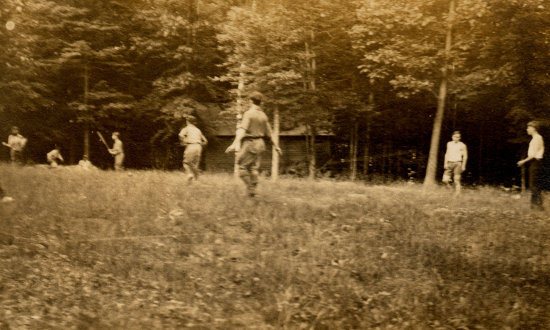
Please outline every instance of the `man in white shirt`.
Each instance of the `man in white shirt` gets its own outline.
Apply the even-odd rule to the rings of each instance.
[[[120,133],[118,132],[113,132],[112,136],[113,142],[114,140],[113,146],[114,147],[108,150],[110,154],[114,157],[114,167],[115,171],[121,171],[124,169],[123,165],[125,153],[124,155],[123,143],[120,139]]]
[[[467,148],[465,144],[461,140],[461,133],[458,131],[454,131],[452,135],[452,141],[447,143],[447,148],[444,159],[444,169],[445,169],[442,180],[444,184],[450,185],[451,177],[453,178],[456,194],[461,193],[461,174],[465,171],[468,157]]]
[[[185,148],[183,158],[183,166],[187,176],[187,180],[189,181],[198,179],[200,159],[202,153],[202,149],[208,142],[206,138],[202,133],[200,129],[195,126],[196,119],[190,116],[186,118],[186,126],[179,132],[179,138],[181,143]]]
[[[10,158],[12,163],[22,163],[23,159],[22,154],[28,140],[22,136],[19,132],[19,128],[16,126],[12,126],[12,133],[8,137],[8,143],[1,142],[10,149]]]
[[[517,165],[520,167],[526,164],[530,165],[529,166],[528,174],[529,178],[529,186],[531,190],[531,208],[540,211],[544,210],[543,205],[541,183],[540,177],[542,169],[542,161],[544,154],[544,142],[542,137],[538,132],[539,123],[535,121],[532,121],[527,124],[527,134],[532,136],[532,138],[529,144],[528,153],[526,158],[517,162]]]

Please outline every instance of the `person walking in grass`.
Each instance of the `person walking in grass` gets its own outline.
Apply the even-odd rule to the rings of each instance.
[[[461,135],[460,131],[454,131],[452,135],[452,141],[447,142],[447,147],[444,159],[444,172],[442,180],[446,185],[450,186],[451,178],[454,182],[456,196],[461,193],[461,177],[463,172],[465,171],[468,158],[467,146],[461,141]]]
[[[58,162],[64,162],[64,160],[60,152],[60,149],[58,145],[57,146],[56,144],[54,149],[47,153],[46,157],[49,164],[51,168],[55,168],[58,166]]]
[[[541,174],[542,170],[542,162],[544,155],[544,142],[542,136],[538,133],[539,123],[535,121],[531,121],[527,125],[526,133],[532,137],[529,143],[527,157],[517,162],[518,167],[523,166],[527,164],[529,166],[528,171],[529,186],[531,191],[531,209],[539,211],[543,211],[542,186]]]
[[[193,117],[186,117],[186,126],[182,129],[178,135],[181,143],[185,148],[183,156],[183,166],[184,170],[187,175],[187,180],[190,181],[194,179],[198,181],[199,170],[199,166],[203,147],[208,143],[207,139],[202,133],[200,129],[196,127],[196,119]]]
[[[113,142],[114,140],[113,148],[112,148],[108,150],[110,154],[114,157],[114,167],[115,171],[120,171],[124,169],[123,165],[124,159],[124,153],[123,144],[121,140],[120,139],[120,133],[118,132],[113,132],[112,136]]]
[[[23,151],[27,143],[27,139],[20,134],[18,126],[12,126],[11,133],[8,137],[8,142],[2,142],[2,144],[10,149],[10,159],[12,163],[17,164],[15,163],[22,164],[23,162]]]
[[[253,197],[256,195],[256,189],[258,182],[259,170],[261,162],[261,156],[266,148],[264,138],[269,137],[276,151],[281,155],[282,152],[274,137],[267,117],[261,107],[263,96],[258,92],[253,92],[250,97],[252,103],[249,109],[243,115],[241,123],[238,125],[234,142],[226,149],[226,152],[236,151],[237,155],[237,161],[239,169],[239,175],[247,187],[248,196]]]

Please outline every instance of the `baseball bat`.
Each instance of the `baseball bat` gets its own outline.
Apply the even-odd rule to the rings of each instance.
[[[110,149],[106,141],[101,133],[101,132],[98,131],[96,132],[100,139],[108,150]]]

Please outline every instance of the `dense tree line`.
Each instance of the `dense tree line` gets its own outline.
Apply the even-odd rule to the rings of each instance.
[[[351,178],[406,177],[414,173],[418,179],[433,182],[436,174],[438,153],[454,129],[461,130],[470,152],[469,181],[476,182],[507,183],[519,173],[514,166],[526,139],[523,126],[528,119],[548,119],[550,4],[547,0],[271,0],[4,0],[0,6],[0,43],[0,134],[7,136],[10,125],[19,125],[30,141],[26,155],[37,163],[55,142],[62,145],[71,163],[87,155],[100,166],[107,166],[110,157],[94,137],[94,131],[122,131],[128,153],[127,166],[138,168],[177,168],[181,156],[176,136],[185,115],[195,115],[207,135],[214,135],[216,120],[234,121],[234,114],[243,110],[243,100],[251,89],[258,89],[266,95],[266,112],[278,119],[275,124],[282,129],[306,126],[310,175],[314,176],[316,169],[329,167]],[[334,132],[333,161],[329,164],[315,164],[315,135],[320,130]]]

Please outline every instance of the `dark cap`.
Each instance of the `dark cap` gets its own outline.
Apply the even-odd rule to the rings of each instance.
[[[262,102],[263,100],[263,96],[260,92],[254,91],[256,92],[251,93],[249,97],[253,102],[258,104]]]

